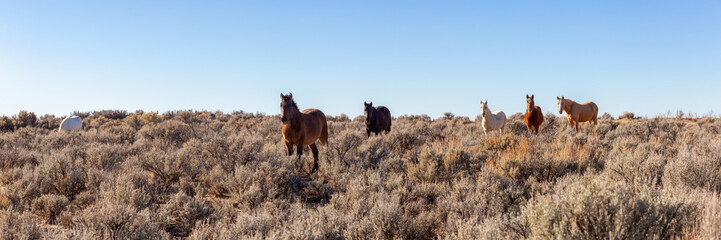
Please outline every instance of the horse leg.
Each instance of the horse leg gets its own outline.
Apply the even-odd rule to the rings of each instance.
[[[575,129],[577,133],[579,130],[579,122],[578,121],[574,121],[575,123]]]
[[[296,148],[297,158],[299,160],[301,160],[301,158],[303,151],[303,146],[301,144],[297,144],[296,146],[297,150]]]
[[[570,118],[568,118],[568,121],[571,128],[573,128],[573,120]]]
[[[318,163],[319,159],[318,154],[319,152],[317,147],[315,143],[314,143],[310,145],[310,149],[311,149],[313,155],[314,161],[313,167],[311,173],[315,172],[318,168]]]
[[[287,150],[287,155],[290,156],[292,155],[293,149],[293,144],[289,142],[285,142],[285,143]]]
[[[327,146],[328,142],[328,135],[329,137],[328,130],[328,126],[324,116],[322,123],[321,136],[320,134],[319,140],[324,144]]]
[[[527,129],[529,134],[533,133],[532,132],[532,127],[531,126],[527,124]]]
[[[368,129],[367,130],[367,137],[371,137],[370,136],[371,131]]]

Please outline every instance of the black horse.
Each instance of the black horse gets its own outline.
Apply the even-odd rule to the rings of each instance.
[[[386,134],[391,131],[391,120],[392,120],[390,112],[387,108],[383,106],[373,107],[372,102],[368,103],[364,102],[365,109],[364,110],[365,119],[367,135],[369,137],[371,132],[378,134],[384,131]]]

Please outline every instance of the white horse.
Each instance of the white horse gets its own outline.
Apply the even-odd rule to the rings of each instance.
[[[62,121],[60,125],[59,131],[77,131],[82,129],[82,121],[80,117],[78,116],[69,116]]]
[[[484,129],[484,133],[486,134],[490,131],[498,130],[501,135],[503,134],[503,128],[505,127],[506,117],[505,113],[503,111],[499,111],[491,112],[491,110],[488,106],[487,101],[482,101],[482,99],[480,103],[481,105],[482,125]]]

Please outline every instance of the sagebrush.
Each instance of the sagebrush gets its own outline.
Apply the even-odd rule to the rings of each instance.
[[[312,160],[308,153],[298,163],[295,156],[286,156],[279,117],[260,114],[186,111],[156,112],[103,110],[90,113],[74,113],[84,118],[82,132],[57,132],[61,118],[24,111],[12,117],[0,117],[0,239],[34,239],[166,239],[176,237],[203,239],[289,238],[298,239],[551,239],[653,239],[686,238],[715,239],[721,238],[721,209],[718,205],[721,186],[721,120],[714,118],[640,118],[626,112],[619,121],[604,113],[597,125],[583,124],[578,134],[570,128],[565,118],[548,113],[538,135],[528,135],[521,113],[510,115],[503,135],[484,133],[479,121],[447,114],[435,120],[423,115],[395,117],[391,133],[367,137],[362,117],[329,116],[329,145],[320,146],[320,171],[309,176]]]

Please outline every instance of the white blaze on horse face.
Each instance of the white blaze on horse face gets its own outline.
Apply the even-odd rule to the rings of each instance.
[[[535,105],[533,101],[533,97],[527,97],[527,110],[528,112],[532,112],[534,107],[535,107]]]
[[[484,117],[486,116],[486,113],[484,108],[481,108],[481,116]]]
[[[562,99],[558,99],[558,104],[559,114],[562,114],[562,109],[563,111],[562,104],[563,106],[563,101]]]
[[[487,102],[485,102],[481,101],[481,116],[483,117],[487,116],[486,115]]]

